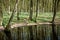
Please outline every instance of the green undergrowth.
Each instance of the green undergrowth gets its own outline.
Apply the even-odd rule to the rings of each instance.
[[[35,19],[35,14],[37,13],[33,13],[33,20],[31,22],[29,19],[29,13],[25,12],[20,12],[19,15],[19,20],[17,20],[17,14],[14,14],[13,18],[10,24],[18,23],[22,23],[26,22],[30,23],[34,23]],[[38,17],[36,18],[37,20],[37,22],[48,22],[52,20],[53,14],[52,12],[46,12],[44,13],[40,12],[39,14],[38,12]],[[7,24],[9,19],[11,15],[12,14],[9,14],[5,12],[3,15],[3,24],[6,25]],[[56,19],[60,19],[60,13],[59,15],[60,12],[58,12],[56,16]]]

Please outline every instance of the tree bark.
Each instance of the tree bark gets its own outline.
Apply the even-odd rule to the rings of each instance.
[[[32,22],[33,10],[32,11],[33,8],[33,2],[34,1],[30,0],[30,14],[29,18]]]
[[[37,0],[36,9],[36,15],[35,22],[37,22],[38,10],[38,0]]]
[[[19,4],[18,6],[19,2],[19,0],[18,1],[16,4],[16,8],[17,20],[19,20],[19,10],[21,9],[18,8]]]
[[[15,7],[16,9],[16,5],[18,2],[18,0],[16,0],[16,2],[14,6],[14,8],[12,12],[12,14],[8,22],[4,31],[5,35],[6,33],[7,39],[8,40],[12,40],[12,38],[10,30],[11,26],[10,28],[10,24],[13,18],[14,14],[16,10]]]
[[[3,16],[2,9],[2,0],[0,0],[0,25],[2,25]]]
[[[52,21],[53,23],[56,16],[57,7],[58,1],[59,0],[53,0],[53,5],[54,3],[53,8],[53,14],[54,12],[53,16]]]

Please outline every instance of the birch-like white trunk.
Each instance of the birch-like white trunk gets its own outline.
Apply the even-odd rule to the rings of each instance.
[[[17,2],[15,7],[16,7],[15,11],[16,9],[16,14],[17,14],[19,10],[18,5],[19,4],[19,0],[17,0],[18,2]]]

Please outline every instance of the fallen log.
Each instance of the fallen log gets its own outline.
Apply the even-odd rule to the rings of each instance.
[[[46,23],[16,23],[12,25],[11,24],[11,28],[19,27],[28,26],[40,25],[46,25],[44,24],[49,25],[53,24],[52,23],[44,22]],[[60,23],[53,23],[56,24],[60,24]]]
[[[13,28],[18,27],[29,26],[40,25],[45,25],[43,24],[49,25],[53,23],[44,22],[46,23],[16,23],[11,25],[10,27]],[[4,30],[5,28],[2,26],[0,26],[0,30]],[[60,23],[54,23],[56,24],[60,24]]]

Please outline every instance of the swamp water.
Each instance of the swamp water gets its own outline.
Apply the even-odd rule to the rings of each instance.
[[[14,28],[10,30],[11,34],[11,39],[14,40],[60,40],[60,25],[58,24],[54,25],[42,24],[44,25],[40,25],[36,26],[37,25],[31,26],[27,26]],[[5,35],[4,31],[0,31],[0,40],[7,40],[8,37]],[[9,38],[8,40],[10,40]]]

